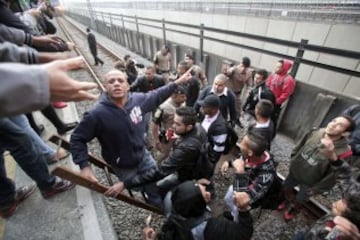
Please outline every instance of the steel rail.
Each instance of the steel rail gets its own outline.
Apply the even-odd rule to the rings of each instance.
[[[75,51],[78,56],[82,56],[84,59],[85,64],[87,68],[87,69],[90,73],[91,74],[95,81],[101,89],[103,91],[105,91],[105,89],[101,81],[98,77],[94,71],[91,67],[90,63],[88,61],[83,55],[77,47],[75,47]],[[70,34],[66,31],[63,25],[59,20],[60,19],[56,18],[57,23],[61,29],[66,38],[70,41],[74,43],[73,39]]]

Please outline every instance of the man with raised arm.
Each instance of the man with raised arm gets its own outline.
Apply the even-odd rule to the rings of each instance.
[[[97,180],[89,165],[87,143],[96,137],[100,143],[103,159],[113,167],[120,181],[109,188],[105,195],[115,197],[120,193],[123,187],[122,182],[155,168],[157,168],[154,159],[146,149],[144,139],[145,128],[144,119],[145,114],[152,111],[171,95],[178,85],[187,82],[191,77],[190,73],[185,74],[174,82],[150,92],[146,93],[133,93],[129,92],[130,87],[128,83],[126,74],[117,70],[112,70],[105,75],[105,87],[106,91],[102,94],[100,102],[92,109],[85,114],[82,120],[71,136],[71,152],[75,163],[78,164],[81,170],[81,175],[93,181]],[[150,203],[160,206],[161,200],[156,193],[152,190],[150,185],[146,185],[144,189],[148,196]]]

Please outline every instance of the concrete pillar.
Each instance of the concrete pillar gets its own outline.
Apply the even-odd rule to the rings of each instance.
[[[145,38],[143,33],[140,33],[139,40],[141,47],[141,55],[144,57],[148,56],[146,55],[145,46]]]
[[[205,74],[205,76],[209,77],[207,76],[209,76],[208,70],[209,62],[209,55],[207,54],[203,54],[203,58],[202,56],[203,62],[201,62],[200,66],[201,66]],[[208,78],[209,84],[210,82],[210,80],[212,80]]]
[[[172,67],[171,65],[172,70],[176,69],[177,68],[177,64],[179,61],[179,46],[176,44],[172,44],[171,48],[169,49],[171,49],[172,59]]]
[[[156,49],[157,51],[160,50],[163,42],[161,39],[155,38],[156,45]]]
[[[156,39],[157,40],[155,37],[151,37],[152,47],[152,58],[153,58],[158,50],[157,43]]]

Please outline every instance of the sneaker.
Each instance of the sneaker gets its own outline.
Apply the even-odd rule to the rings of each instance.
[[[0,216],[4,218],[8,218],[13,215],[17,208],[19,204],[20,204],[26,199],[35,191],[36,187],[36,186],[34,183],[33,185],[25,186],[22,187],[17,189],[15,195],[15,199],[13,203],[7,206],[4,206],[0,207]]]
[[[67,180],[62,179],[58,177],[57,176],[55,182],[53,185],[50,189],[45,191],[41,191],[43,198],[47,199],[52,197],[57,194],[71,189],[75,187],[75,184]]]
[[[52,106],[53,104],[53,108],[54,107],[59,109],[67,107],[67,104],[64,102],[53,102]]]
[[[285,221],[290,221],[296,217],[299,212],[299,210],[294,207],[291,207],[289,210],[285,211],[284,216],[283,216]]]
[[[70,155],[70,152],[69,152],[62,148],[60,148],[54,155],[49,158],[47,158],[47,163],[48,165],[58,162],[60,160],[64,159]]]

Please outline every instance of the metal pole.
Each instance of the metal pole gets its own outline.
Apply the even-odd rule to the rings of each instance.
[[[136,29],[137,45],[138,45],[137,49],[138,53],[139,53],[143,52],[140,50],[142,49],[141,45],[141,41],[139,29],[138,18],[136,14],[135,17]]]
[[[110,34],[110,38],[114,41],[116,41],[115,34],[113,27],[112,16],[110,12],[109,15],[110,26],[109,30]]]
[[[295,80],[296,76],[296,75],[300,65],[300,62],[304,54],[305,50],[304,46],[309,43],[307,39],[301,39],[301,41],[298,47],[298,49],[296,55],[290,75],[294,77]]]
[[[106,28],[107,28],[105,21],[104,14],[102,11],[101,14],[103,25],[104,26],[103,29]],[[105,34],[106,34],[106,30],[105,32],[103,31],[100,33]]]
[[[163,35],[163,43],[165,46],[167,42],[166,37],[166,31],[165,20],[163,17],[162,21],[162,25]]]
[[[123,38],[124,36],[123,40],[124,38],[125,47],[129,48],[129,39],[128,39],[125,27],[124,18],[123,14],[121,14],[122,25],[123,29]]]
[[[92,6],[90,0],[87,0],[87,4],[89,12],[90,21],[91,21],[90,23],[93,28],[95,27],[94,20],[93,15],[94,17]]]
[[[199,47],[200,51],[200,60],[202,64],[204,59],[203,54],[204,54],[203,50],[204,34],[204,24],[201,24],[200,27],[200,49]]]

